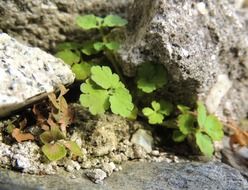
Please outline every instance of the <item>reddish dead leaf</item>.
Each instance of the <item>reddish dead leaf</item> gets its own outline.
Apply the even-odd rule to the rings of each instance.
[[[16,139],[18,143],[19,142],[20,144],[20,142],[28,140],[34,140],[34,136],[30,133],[22,133],[20,129],[18,128],[14,128],[16,129],[13,129],[12,133],[12,137]]]
[[[248,146],[248,131],[243,130],[233,121],[231,121],[227,126],[234,132],[230,137],[230,141],[229,141],[231,149],[234,150],[234,144],[237,144],[242,147],[243,146]]]

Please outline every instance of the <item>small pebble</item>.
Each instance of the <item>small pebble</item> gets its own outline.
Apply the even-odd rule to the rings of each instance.
[[[102,169],[92,169],[94,170],[90,170],[85,173],[85,174],[89,179],[95,183],[100,184],[102,184],[104,179],[107,177],[106,171],[105,173]]]

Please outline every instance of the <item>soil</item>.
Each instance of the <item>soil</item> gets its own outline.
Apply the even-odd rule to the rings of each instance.
[[[36,142],[32,141],[27,141],[19,143],[10,141],[6,144],[6,139],[3,128],[5,125],[6,121],[0,123],[2,133],[0,133],[0,166],[26,173],[35,174],[58,174],[66,171],[70,173],[72,177],[75,170],[86,169],[85,172],[89,179],[96,183],[101,183],[103,179],[109,176],[114,172],[122,170],[121,164],[126,161],[130,160],[150,162],[159,162],[164,161],[168,163],[175,162],[185,162],[190,161],[185,158],[178,157],[175,154],[166,152],[158,146],[158,140],[152,136],[151,128],[144,123],[139,121],[131,121],[119,116],[109,113],[99,116],[93,116],[79,104],[75,103],[70,104],[75,113],[74,123],[68,128],[68,138],[73,141],[74,141],[80,146],[84,156],[76,158],[68,154],[65,158],[56,162],[51,162],[47,160]],[[37,131],[37,126],[34,125],[27,128],[31,132]]]

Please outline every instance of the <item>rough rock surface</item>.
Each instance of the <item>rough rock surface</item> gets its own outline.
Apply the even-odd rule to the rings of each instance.
[[[45,0],[24,0],[20,1],[12,0],[0,0],[0,30],[7,33],[12,36],[29,44],[48,50],[54,49],[57,42],[63,42],[67,40],[70,41],[76,39],[80,39],[82,36],[82,30],[76,27],[74,20],[77,15],[90,13],[100,15],[104,15],[112,13],[122,13],[125,17],[125,8],[134,0]],[[86,33],[83,38],[87,38]]]
[[[247,116],[248,110],[248,37],[244,19],[237,14],[233,4],[228,1],[214,0],[199,1],[187,0],[180,1],[170,0],[137,0],[129,11],[129,25],[126,34],[127,37],[122,48],[119,52],[119,57],[123,65],[123,69],[127,75],[135,75],[135,67],[140,64],[146,61],[163,64],[168,70],[170,77],[170,81],[168,85],[168,92],[164,96],[177,102],[191,104],[197,99],[203,99],[206,103],[209,111],[220,116],[226,115],[235,118],[242,118]]]
[[[29,189],[46,189],[53,190],[70,189],[79,190],[83,187],[89,190],[116,190],[114,189],[125,190],[127,189],[132,190],[140,189],[149,190],[159,189],[184,190],[214,189],[223,190],[244,190],[248,188],[248,184],[246,179],[240,175],[238,171],[224,164],[211,162],[209,163],[182,163],[178,164],[156,163],[127,162],[123,167],[123,170],[110,176],[102,185],[94,184],[87,179],[84,173],[79,171],[74,173],[75,177],[73,179],[68,176],[68,172],[62,175],[42,176],[29,175],[1,169],[0,176],[1,189],[7,190],[14,189],[24,190]]]
[[[13,38],[4,33],[0,33],[0,104],[0,117],[4,116],[14,110],[38,100],[43,97],[48,93],[53,91],[57,88],[59,84],[71,84],[74,80],[74,75],[68,66],[60,60],[47,53],[43,51],[38,48],[34,48],[23,45],[17,41]]]

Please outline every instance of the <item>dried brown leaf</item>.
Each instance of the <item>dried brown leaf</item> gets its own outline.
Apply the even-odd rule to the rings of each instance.
[[[233,121],[232,121],[227,125],[233,132],[232,136],[231,134],[230,137],[230,147],[231,147],[233,151],[234,149],[234,144],[238,144],[240,146],[248,146],[248,131],[243,130]]]
[[[16,129],[13,129],[12,133],[12,137],[16,139],[18,143],[19,142],[20,144],[20,142],[28,140],[34,140],[34,136],[30,133],[22,133],[20,129],[18,128],[14,128]]]

